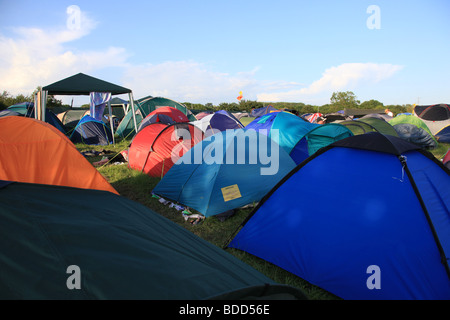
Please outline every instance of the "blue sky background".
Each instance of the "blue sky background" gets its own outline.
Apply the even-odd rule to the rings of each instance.
[[[450,103],[449,59],[450,45],[450,1],[366,1],[362,0],[324,1],[268,1],[264,0],[224,1],[189,0],[179,1],[48,1],[0,0],[0,90],[6,90],[13,94],[29,94],[39,85],[44,86],[79,72],[85,73],[132,89],[136,98],[150,95],[167,97],[181,102],[206,103],[237,102],[236,98],[241,90],[246,100],[300,102],[320,105],[328,103],[334,91],[353,91],[360,101],[375,99],[387,104],[421,104]],[[367,21],[374,17],[374,12],[367,12],[369,5],[375,5],[380,9],[379,29],[368,29]],[[67,11],[70,5],[76,5],[81,11],[77,25],[66,25],[71,18]],[[75,104],[85,103],[82,97],[75,97]]]

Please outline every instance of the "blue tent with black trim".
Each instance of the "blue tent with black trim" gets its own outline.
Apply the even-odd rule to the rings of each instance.
[[[113,143],[113,139],[112,135],[111,130],[104,122],[95,119],[89,115],[84,115],[80,120],[70,136],[70,140],[74,143],[82,143],[90,145],[107,145]]]
[[[249,216],[228,246],[245,251],[274,264],[344,299],[421,299],[450,300],[450,171],[429,152],[400,138],[373,132],[354,136],[336,142],[320,150],[293,170],[269,192]]]

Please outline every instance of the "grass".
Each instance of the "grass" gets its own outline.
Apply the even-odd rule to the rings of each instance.
[[[222,248],[233,235],[243,221],[251,211],[250,208],[237,210],[234,215],[222,222],[214,216],[206,218],[203,223],[195,225],[185,221],[181,213],[175,209],[162,204],[155,198],[151,196],[151,192],[160,180],[160,178],[150,177],[138,171],[128,168],[127,164],[114,164],[117,159],[112,157],[129,148],[130,140],[121,140],[114,145],[104,146],[92,146],[80,144],[75,145],[80,152],[91,150],[102,151],[110,151],[109,158],[113,158],[107,164],[97,167],[99,171],[121,195],[146,206],[163,216],[187,229],[198,236],[215,245]],[[310,300],[335,300],[339,298],[328,292],[268,262],[246,253],[239,250],[228,248],[226,251],[277,282],[299,288]],[[450,144],[439,144],[438,148],[431,151],[436,158],[441,159],[449,148]],[[86,157],[90,162],[94,163],[102,159],[103,155]]]

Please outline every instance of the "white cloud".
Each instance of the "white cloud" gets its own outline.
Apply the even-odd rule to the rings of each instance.
[[[70,42],[88,36],[95,29],[97,22],[89,18],[85,13],[81,12],[81,20],[75,29],[64,25],[57,29],[47,30],[36,28],[13,28],[14,38],[0,34],[0,90],[6,90],[13,94],[29,94],[39,85],[45,85],[79,72],[89,73],[95,70],[116,67],[116,74],[123,72],[121,84],[133,90],[136,99],[147,95],[167,97],[181,102],[204,103],[210,102],[217,104],[224,102],[237,102],[237,97],[242,90],[246,100],[272,101],[299,101],[307,103],[326,103],[331,95],[332,91],[349,90],[381,81],[390,77],[400,70],[401,66],[389,64],[363,63],[348,63],[326,69],[321,78],[307,86],[296,82],[258,80],[257,75],[261,68],[257,66],[252,69],[231,74],[217,71],[210,65],[194,61],[168,61],[158,64],[150,64],[132,65],[128,60],[130,55],[124,48],[108,47],[101,50],[79,50],[69,49]]]
[[[109,47],[100,51],[89,51],[77,52],[67,49],[65,44],[86,36],[96,27],[97,23],[88,17],[85,13],[81,12],[79,25],[75,28],[69,29],[65,25],[55,30],[45,30],[37,28],[13,28],[14,38],[0,34],[0,89],[8,91],[13,94],[29,94],[39,85],[45,85],[79,72],[86,72],[105,67],[125,65],[128,56],[124,48]]]
[[[326,69],[321,78],[315,81],[308,86],[303,88],[286,91],[276,92],[265,92],[257,95],[258,101],[268,101],[273,102],[282,101],[286,102],[293,101],[311,101],[325,95],[329,98],[334,91],[342,91],[353,90],[365,84],[374,84],[391,77],[397,72],[402,69],[402,66],[390,64],[362,63],[345,63],[338,66]]]
[[[255,79],[254,74],[258,71],[258,67],[248,72],[240,72],[235,75],[214,71],[207,65],[192,61],[169,61],[158,64],[148,64],[129,67],[125,73],[124,78],[124,86],[132,88],[135,96],[140,97],[148,95],[157,96],[164,96],[182,102],[205,103],[210,102],[216,104],[223,102],[238,102],[236,99],[240,91],[243,91],[245,99],[250,99],[247,94],[260,85]],[[256,99],[255,95],[252,99]]]

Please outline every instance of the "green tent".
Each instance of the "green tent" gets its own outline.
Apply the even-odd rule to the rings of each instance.
[[[292,287],[278,284],[235,257],[140,204],[110,192],[66,187],[0,181],[0,267],[0,299],[99,299],[112,300],[121,299],[176,300],[261,298],[266,299],[304,299],[302,292]]]
[[[438,143],[431,131],[428,127],[425,122],[418,117],[414,115],[400,114],[395,117],[388,122],[397,132],[400,137],[408,141],[416,144],[428,149],[432,149],[436,147]]]
[[[135,101],[135,113],[137,125],[138,127],[143,118],[144,118],[159,107],[172,107],[178,109],[186,115],[191,122],[197,120],[191,111],[187,107],[182,104],[168,98],[148,96]],[[116,134],[124,138],[131,138],[135,132],[134,127],[132,121],[132,112],[128,112],[123,119],[119,125],[117,129]]]
[[[343,125],[350,129],[354,135],[364,134],[370,132],[377,132],[394,136],[398,137],[398,134],[393,127],[389,123],[382,119],[370,117],[365,118],[361,118],[357,120],[346,120],[338,123]]]

